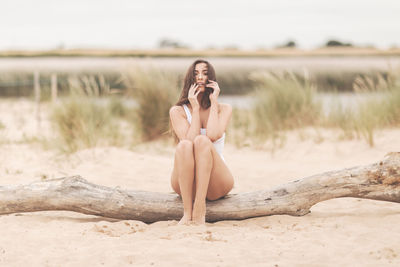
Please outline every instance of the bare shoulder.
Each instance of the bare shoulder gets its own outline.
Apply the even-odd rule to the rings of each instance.
[[[174,105],[176,106],[172,106],[169,111],[170,117],[175,116],[184,116],[184,111],[182,106],[178,106]]]

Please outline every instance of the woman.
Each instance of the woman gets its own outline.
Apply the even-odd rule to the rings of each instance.
[[[170,117],[173,130],[179,141],[176,149],[173,172],[171,178],[171,184],[174,191],[182,197],[184,209],[183,216],[178,224],[187,224],[192,221],[198,224],[205,224],[206,206],[206,200],[216,200],[228,194],[234,183],[232,174],[226,165],[222,154],[225,138],[225,131],[232,113],[231,105],[218,103],[218,98],[220,91],[216,78],[214,69],[210,63],[204,60],[196,60],[189,68],[185,77],[183,89],[179,101],[170,110]]]

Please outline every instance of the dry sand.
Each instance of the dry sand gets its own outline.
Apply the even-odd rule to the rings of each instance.
[[[241,221],[222,221],[202,226],[177,226],[177,221],[164,221],[148,224],[132,220],[116,220],[64,211],[54,211],[12,214],[0,216],[0,266],[125,266],[130,265],[153,266],[387,266],[400,264],[400,204],[350,198],[325,201],[312,207],[311,213],[301,217],[281,215],[249,219]],[[0,132],[0,185],[25,184],[38,180],[79,174],[91,182],[108,186],[170,193],[169,174],[172,169],[174,148],[160,143],[144,144],[131,149],[111,147],[100,147],[80,151],[68,157],[53,150],[47,150],[31,140],[37,132],[32,105],[26,101],[2,101],[0,103],[0,120],[5,127]],[[369,147],[364,140],[337,140],[336,134],[328,131],[319,132],[324,142],[314,142],[313,138],[302,141],[297,134],[289,135],[286,146],[274,153],[247,147],[239,149],[227,143],[224,156],[235,177],[234,193],[265,189],[320,172],[377,162],[389,151],[400,151],[400,130],[383,130],[377,134],[375,147]],[[41,135],[46,137],[51,136],[51,128],[43,114]]]

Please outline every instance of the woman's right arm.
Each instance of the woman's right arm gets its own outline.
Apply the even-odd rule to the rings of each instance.
[[[179,140],[188,140],[193,141],[196,136],[200,134],[200,116],[199,109],[200,111],[200,106],[198,102],[197,97],[200,91],[196,91],[199,85],[193,84],[190,88],[188,94],[188,99],[191,105],[192,109],[192,119],[190,125],[184,115],[184,110],[179,106],[173,106],[170,110],[169,114],[171,119],[173,129],[176,135],[178,136]]]
[[[172,127],[179,140],[188,140],[193,141],[196,136],[200,134],[200,121],[199,110],[193,109],[192,114],[192,119],[191,124],[189,124],[184,114],[182,107],[178,106],[174,106],[169,110],[170,118],[172,123]]]

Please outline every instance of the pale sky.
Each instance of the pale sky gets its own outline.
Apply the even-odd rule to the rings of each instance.
[[[170,38],[195,48],[236,46],[243,49],[251,49],[261,47],[270,48],[285,43],[290,39],[295,40],[300,48],[310,49],[325,44],[328,39],[334,39],[359,45],[374,45],[380,48],[388,48],[392,46],[400,46],[400,0],[240,0],[102,0],[71,0],[67,1],[47,0],[0,0],[0,49],[51,49],[63,44],[65,48],[121,48],[125,49],[144,48],[156,48],[161,38]]]

